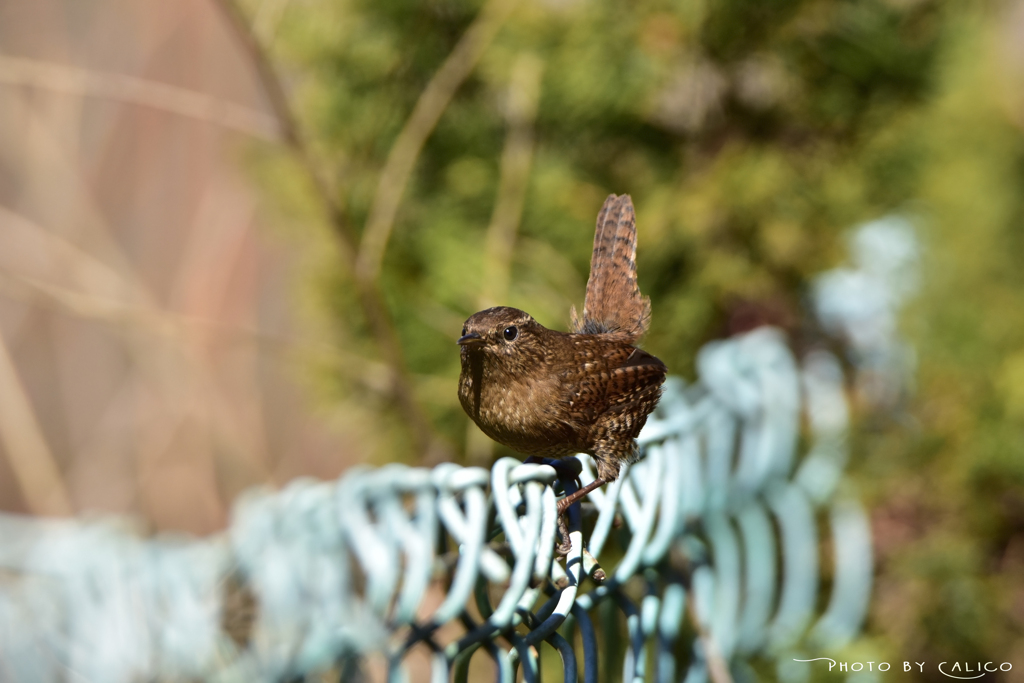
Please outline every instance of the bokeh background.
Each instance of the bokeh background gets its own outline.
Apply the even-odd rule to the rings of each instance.
[[[223,528],[239,491],[302,476],[334,477],[356,463],[489,463],[496,453],[457,406],[455,337],[468,314],[498,302],[524,308],[547,326],[565,329],[570,305],[583,303],[595,214],[608,192],[630,192],[638,211],[640,285],[653,300],[654,318],[645,345],[676,373],[692,378],[694,352],[705,341],[770,323],[786,329],[797,352],[824,343],[843,348],[815,325],[807,304],[812,277],[845,261],[850,227],[891,214],[911,220],[922,244],[919,293],[905,309],[900,331],[917,356],[913,387],[884,404],[859,400],[851,473],[871,510],[878,571],[865,637],[851,649],[888,660],[1012,662],[1004,680],[1024,680],[1024,16],[1024,2],[946,0],[716,0],[605,2],[598,0],[248,0],[237,6],[225,0],[0,0],[0,509],[44,515],[128,513],[155,529],[207,533]]]

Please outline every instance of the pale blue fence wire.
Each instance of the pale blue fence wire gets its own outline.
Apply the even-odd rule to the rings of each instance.
[[[689,385],[671,377],[661,404],[639,438],[646,456],[611,484],[589,495],[588,522],[571,515],[572,550],[567,558],[556,558],[555,485],[573,488],[550,467],[501,458],[490,471],[447,464],[430,469],[399,466],[353,470],[336,482],[298,481],[279,492],[254,491],[237,503],[229,531],[212,539],[142,538],[125,523],[106,520],[56,522],[0,515],[0,601],[0,680],[30,683],[69,680],[110,682],[173,679],[221,681],[285,680],[334,667],[354,667],[367,653],[383,654],[394,682],[408,679],[406,654],[415,646],[429,649],[433,681],[464,680],[470,656],[493,658],[496,680],[511,681],[517,666],[533,681],[539,668],[536,645],[545,640],[560,654],[566,680],[596,681],[601,659],[591,618],[597,605],[608,600],[627,625],[629,635],[622,679],[721,683],[732,672],[753,675],[742,663],[755,655],[776,660],[783,680],[799,680],[799,671],[784,664],[810,650],[841,647],[858,633],[870,595],[872,562],[868,519],[842,474],[848,455],[848,416],[841,368],[833,355],[819,350],[797,361],[779,331],[765,328],[705,347],[698,356],[699,382]],[[242,649],[221,628],[225,580],[240,575],[255,597],[259,614]],[[827,534],[835,555],[824,614],[814,612],[823,584],[818,549]],[[437,627],[459,621],[466,633],[442,643]],[[589,457],[581,456],[583,484],[595,477]],[[427,611],[424,598],[446,587],[438,606]],[[605,557],[603,584],[586,578]]]
[[[832,335],[843,340],[846,354],[856,369],[854,383],[862,400],[881,409],[890,409],[899,404],[912,384],[916,362],[914,348],[899,335],[899,314],[919,287],[921,248],[913,225],[907,217],[892,215],[861,225],[848,236],[852,264],[820,274],[812,283],[812,300],[814,312],[822,327]]]

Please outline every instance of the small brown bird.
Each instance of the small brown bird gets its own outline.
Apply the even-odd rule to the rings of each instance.
[[[530,456],[558,458],[585,452],[597,462],[597,480],[559,501],[559,514],[592,490],[618,477],[621,463],[634,461],[639,454],[635,439],[659,400],[667,368],[659,359],[632,345],[648,328],[651,302],[639,292],[636,274],[636,226],[633,206],[629,195],[609,195],[598,216],[582,322],[572,309],[572,334],[547,329],[522,310],[499,306],[475,313],[466,322],[458,342],[461,347],[460,401],[467,414],[491,439]]]

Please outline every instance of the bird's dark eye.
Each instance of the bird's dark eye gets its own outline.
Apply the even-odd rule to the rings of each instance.
[[[518,328],[515,326],[511,326],[504,329],[503,335],[505,340],[510,342],[515,340],[518,336],[519,332]]]
[[[466,336],[467,332],[467,328],[465,325],[462,329],[461,336]]]

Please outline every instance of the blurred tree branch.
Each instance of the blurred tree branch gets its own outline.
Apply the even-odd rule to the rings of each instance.
[[[74,514],[70,496],[60,472],[60,468],[48,446],[31,404],[4,339],[0,335],[0,439],[5,447],[8,461],[14,473],[28,509],[34,514],[70,516]]]
[[[515,0],[489,0],[421,94],[411,114],[390,150],[385,166],[379,178],[376,192],[361,242],[357,262],[357,277],[369,281],[377,279],[402,195],[424,144],[457,90],[476,66],[479,59],[515,6]]]
[[[4,226],[8,260],[0,265],[0,292],[36,305],[42,301],[60,302],[63,309],[83,317],[108,322],[125,337],[136,372],[126,375],[120,382],[127,392],[136,380],[155,391],[143,400],[133,399],[133,409],[140,414],[159,414],[159,419],[144,420],[138,439],[138,486],[142,488],[150,474],[176,432],[191,417],[201,414],[213,430],[228,433],[227,443],[247,443],[247,447],[238,451],[246,454],[264,452],[252,445],[253,431],[240,426],[232,402],[224,397],[201,348],[204,342],[197,326],[184,326],[180,321],[190,317],[177,315],[160,304],[114,246],[110,253],[116,265],[112,266],[62,236],[13,211],[0,206],[0,225]],[[40,497],[38,490],[48,479],[45,461],[43,432],[32,427],[31,404],[24,395],[25,407],[19,407],[18,393],[24,394],[15,375],[3,380],[13,387],[6,400],[12,415],[22,416],[11,425],[0,425],[0,432],[21,428],[22,434],[5,435],[9,448],[33,455],[14,455],[40,463],[36,479],[18,478],[29,504]],[[97,425],[91,439],[79,447],[81,454],[103,449],[101,428]],[[270,480],[270,470],[259,463],[259,479]],[[202,386],[198,401],[185,387],[190,385]],[[58,274],[69,284],[64,287],[50,279]],[[23,257],[30,253],[46,254],[40,261]],[[107,410],[117,411],[115,398],[107,405]],[[95,237],[106,227],[97,221]],[[136,333],[144,329],[148,333],[143,337]],[[45,489],[55,489],[55,484],[46,484]],[[193,274],[182,273],[186,280]]]
[[[97,293],[147,312],[154,325],[169,331],[159,300],[139,271],[135,255],[127,252],[98,202],[98,191],[85,177],[77,143],[84,126],[81,102],[87,96],[156,108],[207,123],[230,125],[206,115],[224,101],[184,88],[168,87],[142,80],[18,60],[21,69],[3,75],[21,74],[29,88],[68,94],[74,97],[31,97],[25,109],[25,145],[19,173],[26,181],[20,198],[29,214],[34,203],[48,207],[39,218],[49,227],[0,205],[4,249],[1,268],[11,278],[44,286],[65,282],[69,291],[84,297]],[[137,419],[138,428],[132,435],[132,472],[138,474],[137,489],[167,453],[168,446],[190,419],[231,434],[224,442],[247,444],[244,448],[223,452],[248,454],[262,451],[250,447],[257,431],[238,426],[234,402],[223,399],[200,350],[201,340],[183,338],[172,348],[131,332],[123,336],[129,368],[115,377],[107,392],[88,398],[90,419],[79,425],[71,445],[52,430],[59,418],[38,394],[38,375],[18,373],[31,366],[21,358],[25,344],[18,342],[18,367],[3,372],[3,420],[0,431],[27,507],[38,514],[74,514],[64,474],[73,485],[78,502],[91,507],[89,486],[82,486],[83,479],[99,480],[112,471],[105,464],[124,442],[125,420]],[[196,447],[187,456],[198,466],[188,489],[210,504],[208,522],[221,523],[224,509],[217,502],[212,450]],[[130,493],[126,474],[103,482],[123,506],[149,497]],[[58,333],[52,337],[56,364],[77,352],[80,336]],[[57,369],[54,375],[64,396],[73,395],[80,382],[78,374]],[[264,137],[275,137],[275,119],[252,108],[236,108],[262,118]],[[39,313],[37,291],[32,291],[18,308]],[[51,450],[73,445],[71,455],[59,458]],[[212,281],[222,289],[228,283],[223,277]],[[220,300],[221,291],[210,291],[213,300]],[[26,329],[31,340],[39,330]]]
[[[510,278],[510,267],[516,239],[516,234],[523,210],[534,150],[534,130],[544,65],[538,57],[529,52],[520,56],[514,65],[506,103],[506,116],[509,127],[501,159],[498,195],[486,236],[484,277],[482,281],[478,306],[484,308],[496,305],[506,297]]]
[[[197,91],[122,74],[102,73],[71,66],[41,62],[31,59],[0,56],[0,83],[25,86],[80,96],[89,96],[148,107],[204,121],[268,140],[276,139],[278,125],[273,118],[259,111]]]
[[[500,174],[497,197],[486,237],[483,274],[477,308],[483,309],[496,305],[507,296],[517,231],[523,211],[533,157],[535,136],[534,131],[544,65],[541,59],[532,53],[524,53],[515,61],[505,103],[508,130],[500,164]],[[467,425],[467,459],[474,463],[488,463],[493,452],[494,442],[469,421]]]
[[[418,452],[428,460],[447,459],[448,447],[440,440],[415,397],[415,389],[395,327],[380,288],[376,271],[371,278],[361,277],[358,265],[358,239],[339,201],[334,187],[310,148],[305,133],[297,119],[268,54],[257,38],[241,11],[232,0],[213,0],[236,35],[256,70],[280,126],[283,139],[309,177],[324,208],[346,265],[353,276],[360,306],[368,322],[379,353],[393,371],[392,394],[414,438]]]
[[[0,267],[0,293],[13,300],[49,305],[80,318],[108,323],[130,336],[140,329],[157,336],[179,339],[191,334],[193,329],[230,335],[235,339],[256,343],[283,353],[296,351],[330,357],[335,360],[343,372],[369,390],[390,397],[391,369],[383,363],[345,350],[336,346],[312,342],[308,339],[268,332],[255,326],[226,323],[218,319],[163,311],[110,297],[60,286],[14,273],[9,273]]]
[[[272,40],[274,34],[287,7],[289,0],[262,0],[252,22],[252,31],[258,41],[267,44]]]

